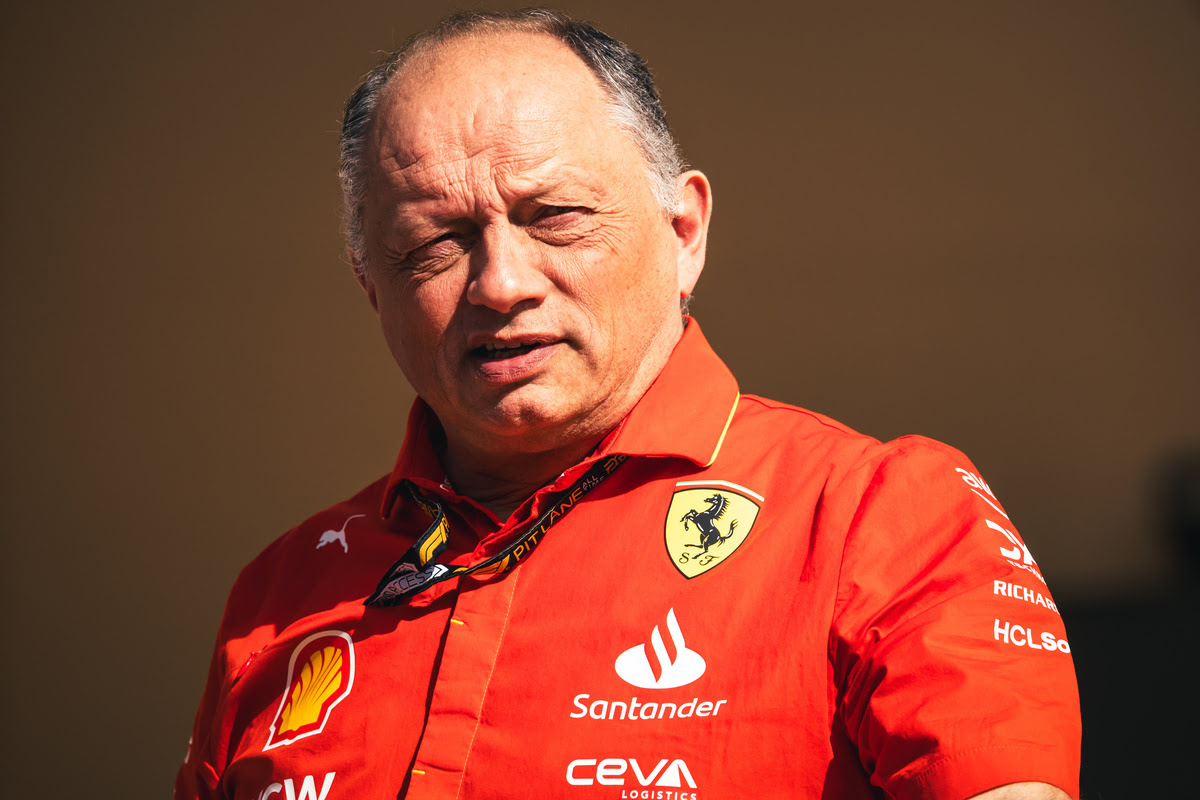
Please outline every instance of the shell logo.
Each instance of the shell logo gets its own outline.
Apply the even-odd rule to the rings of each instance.
[[[354,675],[354,650],[351,637],[343,631],[330,630],[313,634],[302,641],[293,651],[289,665],[287,684],[263,751],[289,744],[322,731],[332,711],[351,691]]]

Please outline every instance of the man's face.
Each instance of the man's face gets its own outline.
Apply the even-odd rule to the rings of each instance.
[[[391,353],[412,385],[436,412],[452,444],[526,451],[546,450],[603,433],[616,425],[657,375],[681,333],[679,296],[690,291],[699,270],[681,280],[678,227],[654,201],[642,156],[633,141],[612,122],[605,95],[585,65],[563,44],[538,34],[505,34],[455,40],[411,60],[384,91],[367,145],[368,191],[365,203],[366,273],[361,280],[379,315]]]

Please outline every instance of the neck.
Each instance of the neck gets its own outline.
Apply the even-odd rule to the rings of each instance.
[[[511,452],[488,452],[466,447],[447,441],[440,454],[442,465],[456,493],[470,498],[491,511],[501,520],[507,519],[519,506],[539,489],[553,482],[567,469],[583,460],[597,447],[603,435],[552,450],[533,453]]]

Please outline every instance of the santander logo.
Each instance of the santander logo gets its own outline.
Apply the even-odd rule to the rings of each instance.
[[[705,659],[694,651],[687,648],[673,608],[666,615],[666,625],[674,655],[670,654],[657,625],[653,628],[650,639],[653,658],[647,653],[645,644],[638,644],[622,652],[615,660],[615,671],[624,681],[639,688],[666,689],[684,686],[693,682],[704,674],[706,667]]]

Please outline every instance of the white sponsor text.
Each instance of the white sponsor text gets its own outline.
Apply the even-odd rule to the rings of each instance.
[[[1043,632],[1036,636],[1031,628],[1008,622],[1002,622],[996,618],[994,629],[994,637],[996,641],[1002,641],[1010,645],[1048,652],[1070,653],[1070,647],[1066,639],[1060,639],[1050,632]]]
[[[269,784],[258,797],[258,800],[271,800],[282,792],[285,800],[325,800],[330,789],[335,776],[335,772],[330,772],[325,774],[319,794],[316,788],[314,776],[306,775],[302,781],[299,794],[297,794],[294,780],[290,778],[284,780],[283,784],[276,782]]]
[[[1039,592],[1017,584],[1001,580],[994,580],[994,594],[1017,599],[1036,605],[1044,607],[1059,614],[1056,604],[1051,598]]]
[[[570,718],[615,719],[646,720],[670,718],[688,718],[694,715],[700,717],[716,716],[727,700],[701,701],[696,696],[687,702],[680,704],[662,701],[641,703],[635,695],[627,701],[598,699],[589,701],[591,695],[583,693],[573,697],[573,704],[577,710],[570,714]]]
[[[647,773],[636,759],[605,758],[601,759],[576,759],[567,765],[566,778],[569,785],[582,786],[595,784],[618,786],[625,786],[627,772],[632,768],[633,776],[641,786],[681,787],[685,784],[695,790],[696,784],[685,762],[681,759],[660,759],[655,767]]]

